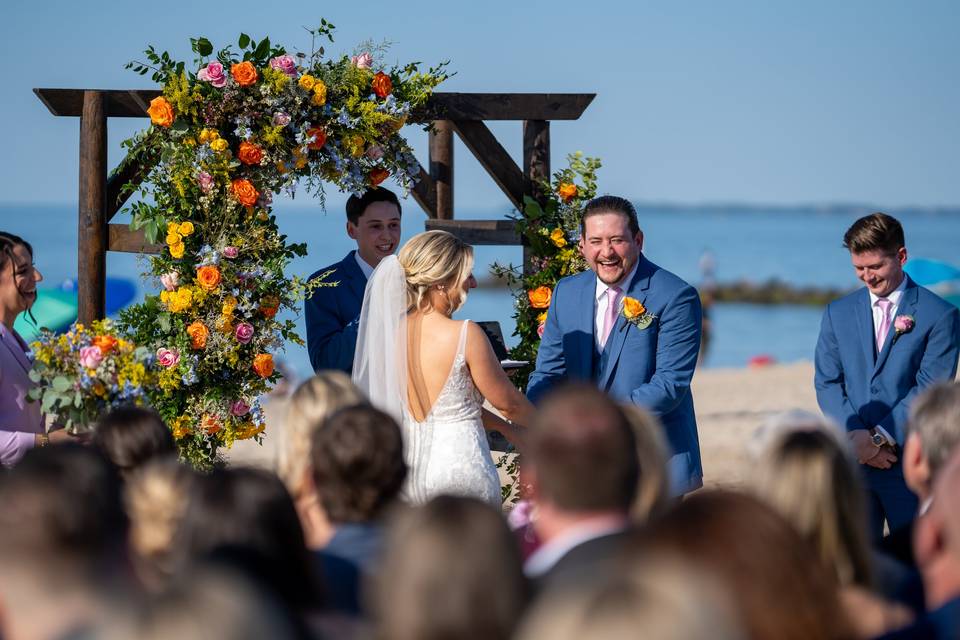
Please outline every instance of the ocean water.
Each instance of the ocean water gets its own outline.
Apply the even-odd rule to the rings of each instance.
[[[858,286],[842,243],[842,234],[863,211],[829,211],[813,208],[771,210],[724,207],[684,208],[641,206],[640,219],[645,236],[644,253],[655,262],[695,285],[701,280],[701,257],[708,251],[714,258],[716,279],[721,282],[740,280],[763,282],[773,278],[792,284],[853,288]],[[790,305],[717,304],[711,309],[712,339],[704,367],[740,367],[756,355],[767,355],[782,363],[813,358],[822,308]],[[34,244],[35,260],[46,279],[42,286],[54,286],[77,275],[77,209],[72,204],[22,205],[0,203],[0,229],[18,234]],[[344,217],[340,209],[323,212],[318,206],[279,202],[275,208],[279,226],[292,241],[308,243],[309,256],[293,261],[289,272],[305,276],[326,265],[340,260],[354,246],[345,233]],[[955,212],[892,212],[904,223],[910,255],[959,263],[960,216]],[[514,344],[513,299],[503,288],[481,288],[473,291],[457,317],[500,321],[508,345]],[[140,300],[146,291],[138,276],[144,268],[135,254],[108,253],[107,275],[138,281]],[[520,247],[478,247],[475,274],[482,279],[492,262],[519,264]],[[290,344],[283,358],[299,375],[309,375],[310,368],[305,349]],[[423,216],[413,202],[405,207],[404,240],[423,230]],[[458,218],[502,218],[508,210],[485,211],[460,211]],[[305,336],[303,317],[299,317],[300,336]]]

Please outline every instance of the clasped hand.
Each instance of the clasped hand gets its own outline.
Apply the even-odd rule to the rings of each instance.
[[[881,469],[889,469],[898,460],[891,446],[885,445],[878,447],[873,443],[870,432],[866,429],[858,429],[849,432],[848,436],[851,442],[855,456],[860,464],[864,464]]]

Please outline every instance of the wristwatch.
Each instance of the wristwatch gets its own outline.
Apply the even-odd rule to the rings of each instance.
[[[887,443],[886,439],[876,428],[870,429],[872,443],[879,448],[883,446]]]
[[[45,434],[38,434],[39,447],[44,447],[48,445],[50,441],[49,436]]]

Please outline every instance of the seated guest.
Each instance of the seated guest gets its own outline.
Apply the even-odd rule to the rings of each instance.
[[[310,465],[310,443],[312,434],[335,410],[365,402],[364,398],[345,373],[338,371],[322,371],[302,383],[290,397],[286,416],[281,425],[278,440],[277,471],[294,500],[304,531],[307,546],[312,549],[322,548],[333,534],[332,526],[327,521],[315,490]]]
[[[839,601],[837,580],[823,567],[815,553],[785,519],[757,498],[724,491],[711,491],[690,496],[639,532],[630,551],[646,558],[665,555],[682,559],[695,569],[703,571],[734,599],[737,614],[746,630],[748,638],[788,640],[845,639],[854,637],[853,628]]]
[[[527,588],[522,572],[519,551],[501,514],[489,505],[472,498],[439,495],[424,505],[404,511],[390,526],[381,572],[373,581],[371,609],[379,632],[376,637],[394,640],[509,640],[526,604]]]
[[[124,587],[121,581],[126,561],[126,521],[122,508],[116,471],[95,451],[72,443],[55,446],[30,449],[11,471],[0,475],[0,636],[11,640],[81,637],[110,614],[115,586]]]
[[[622,409],[601,391],[589,385],[570,385],[556,390],[545,399],[529,430],[527,455],[523,461],[523,473],[529,486],[536,513],[533,525],[542,545],[527,559],[524,569],[527,575],[536,581],[537,590],[580,585],[605,569],[623,540],[636,494],[640,476],[634,432]]]
[[[158,457],[169,456],[176,456],[177,450],[170,430],[159,415],[154,410],[133,405],[119,408],[105,415],[98,420],[93,436],[93,443],[119,471],[125,477],[148,461]]]
[[[330,417],[312,434],[311,461],[314,486],[327,521],[333,525],[334,533],[318,556],[322,573],[326,575],[331,597],[343,610],[359,609],[359,587],[355,576],[351,579],[346,568],[351,565],[366,574],[376,574],[382,552],[383,538],[383,517],[388,509],[396,503],[407,472],[403,456],[403,445],[399,428],[390,416],[368,405],[359,405],[341,410]]]

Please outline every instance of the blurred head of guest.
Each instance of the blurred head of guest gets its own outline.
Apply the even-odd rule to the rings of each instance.
[[[155,410],[131,405],[113,410],[98,420],[93,437],[93,443],[114,466],[125,476],[154,458],[166,456],[175,456],[177,450],[170,430]]]
[[[31,449],[13,470],[0,475],[0,609],[0,637],[13,639],[66,637],[70,633],[83,631],[104,615],[112,581],[120,576],[120,568],[125,565],[126,520],[120,500],[120,483],[115,471],[96,451],[78,445],[64,444],[56,446]]]
[[[750,638],[806,639],[852,638],[851,628],[838,599],[837,583],[815,553],[789,523],[772,508],[754,497],[727,492],[715,491],[698,493],[687,498],[641,532],[636,539],[640,552],[654,556],[666,554],[685,559],[692,566],[709,574],[734,598],[737,612]]]
[[[598,581],[585,584],[580,588],[551,595],[538,602],[524,620],[517,636],[518,640],[579,640],[587,638],[602,638],[606,640],[631,640],[641,636],[648,640],[746,640],[747,635],[741,626],[730,598],[709,575],[705,575],[681,560],[663,557],[632,558],[623,568]]]
[[[752,485],[755,492],[789,521],[808,542],[826,566],[835,573],[840,584],[871,587],[871,565],[863,487],[853,462],[838,440],[826,430],[797,430],[784,432],[779,439],[773,441],[753,468]]]
[[[960,598],[960,450],[956,450],[942,467],[935,482],[932,494],[933,499],[927,514],[917,520],[914,544],[917,563],[923,576],[928,610],[938,609]],[[960,615],[957,617],[958,626],[953,629],[960,628]]]
[[[325,545],[333,534],[332,529],[318,503],[318,499],[313,481],[310,460],[311,435],[333,413],[342,408],[355,405],[365,401],[361,393],[352,383],[349,376],[339,371],[322,371],[299,385],[290,398],[287,413],[282,425],[282,436],[278,442],[278,473],[294,499],[300,517],[308,547],[316,549]]]
[[[318,608],[320,603],[319,585],[314,573],[293,502],[279,478],[267,471],[251,468],[219,469],[206,476],[199,476],[192,484],[192,494],[181,523],[174,545],[177,556],[175,564],[180,574],[196,562],[213,557],[229,565],[235,565],[278,596],[292,611],[305,612]]]
[[[935,384],[921,393],[911,407],[903,453],[903,474],[908,487],[923,501],[928,501],[931,495],[932,485],[940,471],[960,442],[960,384],[954,381]]]
[[[527,595],[518,548],[501,514],[490,506],[471,498],[447,496],[439,496],[422,506],[406,510],[391,523],[382,569],[373,584],[371,606],[380,637],[392,640],[441,640],[451,638],[463,640],[505,640],[510,638],[526,604]]]
[[[638,485],[631,512],[631,521],[640,524],[657,515],[665,509],[668,503],[670,484],[667,463],[669,449],[663,432],[663,428],[658,419],[647,411],[634,404],[623,404],[621,408],[633,429],[637,447],[638,465]]]

